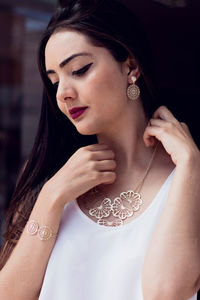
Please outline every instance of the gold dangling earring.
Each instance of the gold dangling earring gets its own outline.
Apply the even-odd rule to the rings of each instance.
[[[135,84],[136,78],[137,77],[133,76],[131,78],[133,82],[127,89],[127,95],[130,100],[137,100],[139,98],[140,94],[140,88]]]

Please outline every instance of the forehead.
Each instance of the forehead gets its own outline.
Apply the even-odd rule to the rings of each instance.
[[[73,31],[63,30],[53,34],[49,39],[46,46],[45,51],[45,60],[46,68],[52,67],[53,63],[59,64],[62,59],[72,55],[79,52],[89,52],[93,53],[97,51],[98,51],[99,47],[98,48],[94,46],[90,43],[88,38],[84,35],[80,33],[75,32]]]

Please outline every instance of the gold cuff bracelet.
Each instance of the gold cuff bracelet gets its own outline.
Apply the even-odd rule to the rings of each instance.
[[[40,240],[48,240],[53,237],[56,237],[57,235],[58,234],[54,234],[50,227],[46,226],[42,226],[40,227],[37,221],[33,220],[31,220],[27,222],[27,233],[32,236],[38,234]]]

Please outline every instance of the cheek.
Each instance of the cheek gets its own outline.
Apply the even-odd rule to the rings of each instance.
[[[122,75],[119,70],[111,66],[108,70],[108,66],[104,66],[104,68],[102,68],[96,72],[94,73],[88,78],[91,89],[91,93],[93,94],[95,93],[97,97],[120,97],[124,96],[125,89],[124,87],[124,83],[122,79]]]

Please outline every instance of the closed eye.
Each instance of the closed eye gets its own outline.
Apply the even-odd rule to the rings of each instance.
[[[93,63],[90,63],[80,69],[72,72],[72,75],[75,76],[83,76],[90,68]]]
[[[89,70],[93,63],[90,63],[86,65],[80,69],[72,72],[72,75],[75,76],[82,76]],[[57,92],[58,87],[59,83],[60,82],[55,82],[53,85],[55,92]]]

